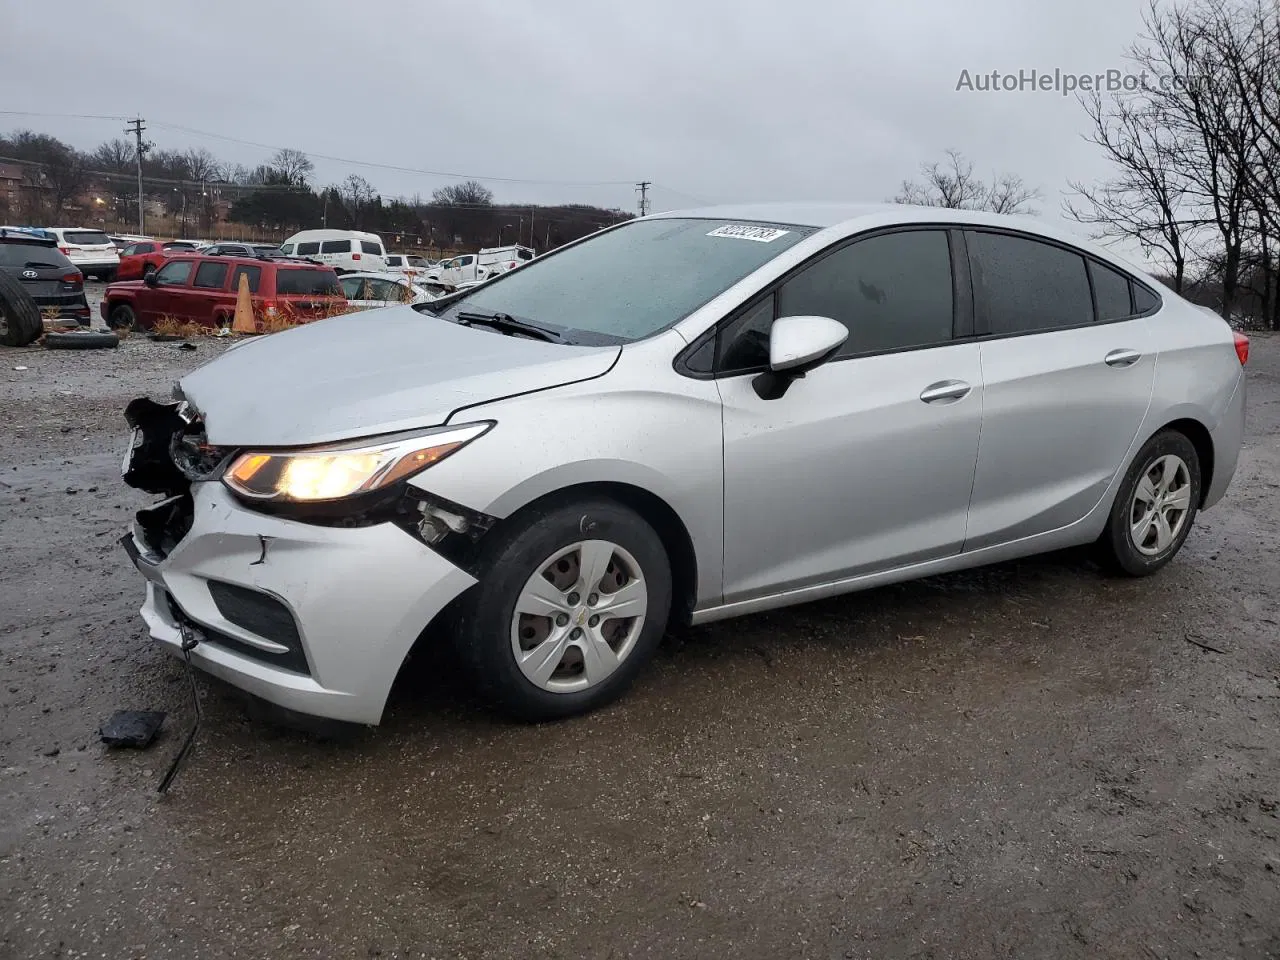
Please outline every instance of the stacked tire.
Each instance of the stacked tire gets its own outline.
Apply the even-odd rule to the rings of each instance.
[[[18,279],[0,270],[0,344],[13,347],[23,347],[35,342],[43,333],[43,324],[39,308]]]

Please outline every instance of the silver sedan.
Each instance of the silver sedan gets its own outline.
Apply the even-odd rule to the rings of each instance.
[[[700,623],[1079,544],[1092,544],[1117,572],[1150,575],[1175,557],[1199,513],[1221,500],[1235,469],[1243,431],[1248,340],[1110,252],[1032,220],[928,208],[768,205],[661,214],[615,226],[452,297],[332,319],[245,343],[182,379],[172,402],[133,401],[125,480],[165,498],[140,514],[124,545],[148,583],[143,613],[153,638],[213,674],[287,708],[344,720],[377,724],[397,671],[433,624],[455,640],[479,687],[503,710],[529,720],[565,716],[603,705],[626,690],[672,623]]]

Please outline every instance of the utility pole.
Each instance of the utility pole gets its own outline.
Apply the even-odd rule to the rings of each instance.
[[[138,207],[138,231],[139,235],[145,235],[144,215],[143,180],[143,158],[148,145],[143,142],[142,133],[146,129],[142,118],[138,117],[127,126],[124,132],[134,134],[136,138],[137,201]]]
[[[639,215],[643,218],[649,211],[649,202],[647,196],[648,188],[652,185],[652,181],[641,181],[636,184],[636,191],[640,194],[639,205]]]

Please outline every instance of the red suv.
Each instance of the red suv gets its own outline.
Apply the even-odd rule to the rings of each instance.
[[[103,318],[111,328],[151,329],[163,317],[213,327],[229,325],[234,316],[241,275],[247,276],[256,316],[260,319],[276,316],[308,320],[332,315],[347,306],[335,272],[329,267],[296,261],[217,256],[187,255],[172,257],[142,280],[118,281],[107,286],[100,310]]]
[[[119,251],[120,262],[115,274],[115,279],[120,280],[138,279],[155,270],[169,257],[194,252],[193,242],[183,241],[167,241],[148,240],[134,242],[127,245]]]

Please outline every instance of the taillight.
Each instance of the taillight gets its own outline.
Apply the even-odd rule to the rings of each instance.
[[[74,287],[78,287],[82,285],[83,281],[83,275],[78,271],[64,274],[61,278],[61,283]]]
[[[354,260],[360,260],[362,255],[358,253],[354,253],[352,256],[353,261]]]
[[[61,245],[58,249],[64,255],[68,255],[70,252],[70,248]]]
[[[1249,356],[1249,350],[1250,342],[1247,336],[1239,332],[1234,332],[1233,335],[1235,350],[1240,363],[1242,366],[1247,364]]]

